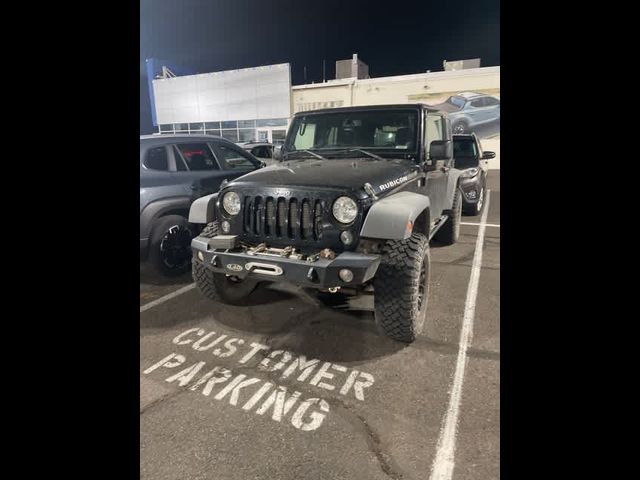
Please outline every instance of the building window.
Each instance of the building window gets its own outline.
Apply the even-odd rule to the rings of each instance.
[[[185,123],[174,124],[175,130],[177,132],[188,132],[188,125],[189,124]]]
[[[258,127],[284,126],[286,126],[288,120],[285,118],[281,118],[279,119],[261,119],[257,120],[256,125]]]
[[[239,141],[242,142],[246,142],[253,141],[255,138],[255,130],[256,129],[253,128],[249,129],[239,129],[238,131],[239,137]]]
[[[203,133],[204,129],[203,128],[203,123],[190,123],[189,125],[189,129],[190,133]]]
[[[220,128],[220,122],[205,122],[205,129],[210,130],[219,130]]]
[[[222,132],[222,137],[230,141],[235,142],[233,143],[238,142],[238,130],[236,129],[223,129]]]
[[[237,126],[237,121],[223,121],[222,124],[222,129],[236,129],[238,125]]]
[[[165,125],[159,125],[160,133],[174,133],[172,132],[174,131],[173,124],[167,124]]]
[[[243,128],[255,128],[256,126],[256,121],[254,120],[241,120],[239,121],[238,122],[238,128],[242,129]]]

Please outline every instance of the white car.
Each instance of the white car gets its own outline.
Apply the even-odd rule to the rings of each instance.
[[[452,124],[452,130],[454,134],[464,134],[472,132],[476,126],[500,120],[500,99],[486,94],[471,92],[464,92],[449,97],[445,102],[432,106],[448,113]]]

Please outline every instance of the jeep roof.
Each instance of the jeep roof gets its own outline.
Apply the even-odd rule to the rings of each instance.
[[[309,114],[338,113],[340,112],[363,111],[370,110],[403,109],[411,110],[420,108],[432,112],[447,113],[442,110],[434,107],[425,103],[411,103],[407,104],[385,104],[377,105],[355,106],[329,108],[314,110],[297,112],[294,116],[303,116]]]

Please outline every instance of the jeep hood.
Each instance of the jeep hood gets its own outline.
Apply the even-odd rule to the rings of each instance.
[[[228,185],[259,187],[264,186],[326,188],[341,190],[347,189],[354,191],[361,190],[365,183],[370,183],[376,193],[383,191],[405,182],[417,174],[419,168],[413,161],[404,159],[390,159],[380,160],[368,158],[324,159],[303,159],[287,161],[257,170],[238,178]]]

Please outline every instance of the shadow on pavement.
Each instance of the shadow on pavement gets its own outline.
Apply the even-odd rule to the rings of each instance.
[[[390,355],[406,347],[403,343],[396,342],[378,334],[373,319],[373,312],[349,307],[348,297],[336,294],[329,297],[318,295],[315,304],[310,301],[305,301],[301,297],[308,294],[302,293],[298,296],[291,293],[266,286],[256,291],[254,296],[263,295],[270,299],[269,303],[264,303],[254,307],[220,305],[211,303],[214,321],[233,329],[261,335],[259,342],[270,346],[271,350],[280,349],[330,362],[358,362]]]
[[[161,286],[168,286],[170,285],[183,286],[192,282],[191,273],[190,271],[181,275],[172,277],[166,276],[162,276],[154,272],[147,262],[140,262],[140,283]]]

